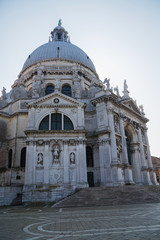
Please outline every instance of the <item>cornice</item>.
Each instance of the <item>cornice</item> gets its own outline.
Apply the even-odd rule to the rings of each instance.
[[[52,105],[48,104],[40,105],[35,104],[31,105],[27,108],[33,108],[31,107],[38,108],[42,108],[40,109],[47,108],[53,108],[51,109],[56,108],[54,109],[63,108],[77,108],[77,106],[75,105],[63,104],[59,105],[61,104],[57,105]]]
[[[44,137],[44,134],[54,136],[52,135],[61,134],[67,135],[70,134],[78,134],[76,133],[80,134],[81,133],[85,134],[88,132],[85,130],[26,130],[24,131],[26,135],[43,135]]]

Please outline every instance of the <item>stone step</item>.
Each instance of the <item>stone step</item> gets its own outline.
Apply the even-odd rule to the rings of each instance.
[[[57,202],[56,207],[74,207],[95,206],[102,206],[115,205],[126,204],[147,203],[160,202],[160,186],[123,186],[119,187],[106,187],[92,188],[82,189],[76,193],[71,196],[67,198],[62,202],[58,204]]]

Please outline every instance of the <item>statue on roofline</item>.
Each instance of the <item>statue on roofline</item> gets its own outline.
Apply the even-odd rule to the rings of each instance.
[[[106,77],[103,83],[105,84],[106,83],[107,90],[111,89],[110,88],[110,78],[107,79]]]
[[[4,100],[7,99],[6,93],[6,89],[7,88],[3,87],[2,92],[2,97],[0,97]]]

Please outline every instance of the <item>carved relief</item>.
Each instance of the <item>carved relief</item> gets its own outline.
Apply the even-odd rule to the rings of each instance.
[[[117,152],[117,156],[120,161],[121,151],[122,153],[122,147],[121,138],[116,137],[118,138],[116,138]]]
[[[72,152],[70,154],[70,158],[69,156],[70,160],[70,164],[75,164],[75,154],[76,153]]]
[[[38,153],[37,156],[37,164],[38,166],[42,166],[43,164],[43,153]]]

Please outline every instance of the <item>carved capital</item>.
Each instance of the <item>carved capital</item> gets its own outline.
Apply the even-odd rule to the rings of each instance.
[[[111,107],[107,107],[107,110],[109,114],[113,114],[114,113],[114,109]]]

